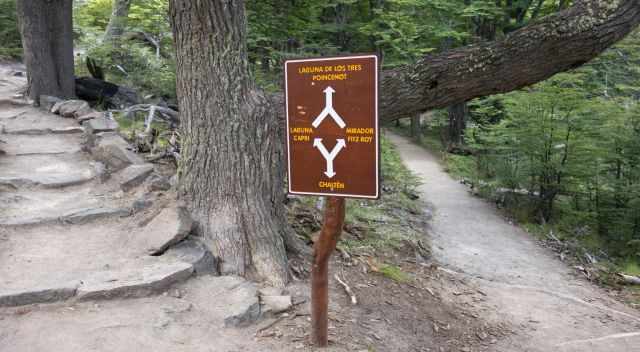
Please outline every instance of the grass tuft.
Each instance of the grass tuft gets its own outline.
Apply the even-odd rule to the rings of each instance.
[[[379,273],[384,276],[394,281],[401,283],[406,283],[411,280],[410,276],[406,273],[399,267],[394,265],[390,265],[384,264],[379,269]]]

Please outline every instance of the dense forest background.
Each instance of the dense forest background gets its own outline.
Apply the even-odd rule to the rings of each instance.
[[[533,232],[565,241],[580,258],[589,262],[609,262],[632,274],[640,274],[640,122],[638,102],[640,95],[640,33],[636,32],[589,64],[521,91],[479,99],[420,116],[407,116],[406,120],[390,126],[413,136],[417,142],[440,151],[449,170],[464,179],[482,196],[493,199],[522,224]],[[280,90],[283,61],[289,58],[375,51],[380,55],[383,69],[409,64],[425,55],[481,41],[496,40],[541,17],[570,6],[570,0],[271,0],[248,2],[249,55],[254,75],[261,86],[272,91]],[[116,40],[106,40],[105,33],[112,14],[112,0],[77,0],[74,6],[77,75],[97,75],[170,103],[175,103],[175,64],[166,0],[132,0],[123,32]],[[0,0],[0,57],[20,58],[20,37],[16,29],[15,0]]]

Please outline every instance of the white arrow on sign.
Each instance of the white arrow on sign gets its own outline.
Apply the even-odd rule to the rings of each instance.
[[[321,138],[315,138],[314,141],[313,146],[319,150],[325,159],[327,164],[326,169],[324,173],[327,177],[331,178],[336,175],[333,168],[333,161],[340,151],[344,148],[346,148],[346,143],[344,139],[338,139],[336,144],[331,152],[328,151],[323,144]]]
[[[312,125],[315,129],[319,126],[327,116],[331,116],[334,120],[339,126],[340,128],[344,128],[346,125],[342,118],[338,114],[333,108],[332,97],[335,91],[330,85],[324,90],[325,96],[325,107],[323,110],[313,122]]]

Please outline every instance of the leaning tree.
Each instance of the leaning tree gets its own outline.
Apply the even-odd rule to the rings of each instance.
[[[50,95],[65,98],[73,97],[75,92],[73,45],[72,0],[50,0],[46,1],[32,0],[17,0],[16,5],[19,25],[23,46],[23,55],[27,70],[28,82],[28,96],[38,104],[40,95]]]
[[[120,40],[125,30],[128,20],[129,11],[133,0],[113,0],[112,7],[112,12],[106,29],[103,38],[103,42],[116,42]]]
[[[247,57],[244,0],[209,1],[171,0],[170,12],[177,56],[177,91],[181,114],[182,141],[183,151],[179,167],[181,196],[198,222],[198,230],[214,253],[221,259],[223,272],[244,275],[282,285],[287,280],[285,245],[293,249],[295,243],[284,219],[282,176],[282,138],[279,134],[283,116],[281,97],[267,95],[258,89],[250,77]],[[383,72],[381,86],[380,117],[387,121],[411,116],[417,113],[466,101],[478,97],[515,90],[584,64],[621,39],[640,23],[640,0],[584,0],[567,9],[536,21],[498,41],[478,44],[425,57],[414,64]]]

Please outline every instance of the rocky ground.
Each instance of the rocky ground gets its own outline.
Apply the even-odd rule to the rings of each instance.
[[[0,78],[0,136],[2,153],[0,165],[0,351],[50,351],[53,345],[57,351],[122,350],[212,350],[260,350],[250,331],[237,328],[256,322],[271,307],[261,303],[257,285],[235,277],[217,277],[215,259],[196,239],[188,238],[192,224],[188,214],[172,199],[170,179],[132,151],[128,144],[115,130],[117,124],[102,114],[92,110],[83,102],[58,102],[51,97],[40,109],[32,107],[17,94],[26,82],[21,68],[4,66]]]

